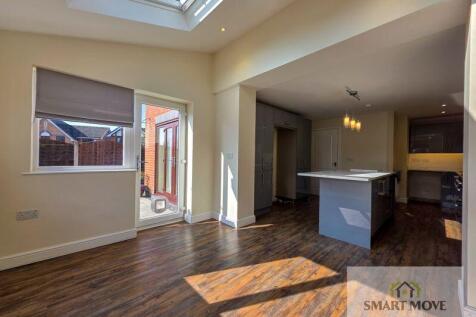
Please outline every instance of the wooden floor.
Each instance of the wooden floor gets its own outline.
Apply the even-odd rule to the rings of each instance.
[[[235,230],[212,220],[192,225],[181,223],[140,232],[137,239],[98,248],[6,271],[0,272],[0,316],[231,316],[237,315],[256,316],[345,316],[345,283],[347,266],[420,266],[429,265],[444,266],[461,265],[460,223],[443,218],[437,206],[421,204],[400,205],[394,220],[376,238],[371,251],[317,235],[317,200],[313,199],[308,203],[301,203],[293,207],[276,207],[272,213],[261,217],[255,225]]]

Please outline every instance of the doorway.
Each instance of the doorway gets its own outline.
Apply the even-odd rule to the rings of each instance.
[[[186,114],[184,105],[153,97],[142,95],[136,95],[135,109],[136,113],[136,148],[137,162],[136,189],[136,227],[149,227],[182,220],[184,215],[185,205],[184,189],[185,181],[185,143],[186,127],[185,122]]]
[[[276,153],[273,173],[274,179],[273,186],[275,198],[285,201],[292,201],[296,199],[296,180],[297,170],[296,166],[297,146],[297,134],[296,130],[284,128],[276,128],[275,133],[274,152]]]
[[[326,129],[313,130],[311,150],[313,154],[313,159],[311,167],[313,171],[326,170],[336,170],[341,166],[339,153],[340,151],[340,128],[328,128]],[[311,178],[311,192],[316,195],[319,195],[319,183],[318,179]]]

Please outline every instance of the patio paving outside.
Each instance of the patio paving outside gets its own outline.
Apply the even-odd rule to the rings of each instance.
[[[158,213],[154,212],[152,209],[151,202],[151,198],[145,197],[140,197],[140,219],[144,219],[157,217],[169,215],[174,214],[178,211],[175,205],[169,205],[170,207],[166,210],[162,212]]]

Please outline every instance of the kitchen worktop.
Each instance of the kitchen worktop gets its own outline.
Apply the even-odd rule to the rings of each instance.
[[[356,170],[325,170],[327,171],[308,172],[298,173],[298,176],[303,176],[319,178],[334,179],[348,180],[355,181],[361,181],[365,182],[372,181],[378,179],[387,177],[395,173],[392,172],[380,172],[376,171]]]

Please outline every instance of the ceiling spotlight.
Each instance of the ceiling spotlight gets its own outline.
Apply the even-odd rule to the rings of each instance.
[[[441,114],[446,114],[446,111],[441,111]]]
[[[446,104],[442,104],[442,107],[446,107]]]
[[[372,107],[372,104],[367,104],[364,106],[368,108]]]
[[[227,31],[226,30],[226,28],[225,27],[221,27],[220,31],[223,32]]]

